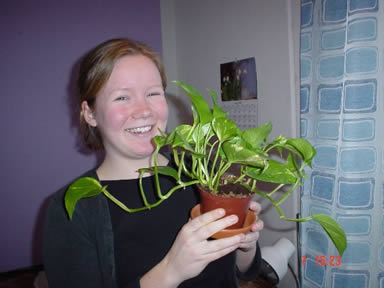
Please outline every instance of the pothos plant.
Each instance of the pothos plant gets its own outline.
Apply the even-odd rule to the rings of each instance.
[[[193,124],[189,125],[185,124],[177,126],[171,133],[167,134],[163,131],[153,139],[156,147],[153,155],[154,167],[140,169],[139,185],[144,207],[129,208],[109,193],[106,186],[102,186],[96,179],[88,177],[80,178],[71,184],[66,192],[65,199],[65,206],[71,220],[77,200],[103,194],[127,212],[131,213],[153,208],[159,205],[176,191],[188,186],[197,184],[214,194],[218,193],[219,185],[223,184],[223,178],[234,164],[240,167],[239,175],[230,178],[231,184],[238,184],[248,189],[248,191],[268,200],[275,208],[281,219],[288,221],[301,222],[313,220],[320,224],[334,244],[340,255],[345,251],[347,244],[344,231],[334,219],[324,214],[314,214],[301,218],[287,218],[280,206],[302,182],[305,177],[304,167],[311,167],[311,163],[316,153],[315,149],[307,140],[300,138],[287,138],[280,136],[271,141],[267,141],[272,128],[271,122],[257,127],[241,130],[216,103],[217,96],[214,91],[208,89],[212,99],[212,108],[196,89],[183,82],[175,81],[187,94],[192,102]],[[143,174],[148,172],[153,173],[158,199],[155,203],[149,203],[146,198],[142,183]],[[170,147],[176,168],[158,165],[157,158],[160,151],[164,146]],[[159,178],[160,174],[173,177],[177,184],[164,194],[161,190]],[[260,183],[273,183],[273,190],[266,192],[260,191],[256,184]],[[278,155],[272,156],[272,152]]]

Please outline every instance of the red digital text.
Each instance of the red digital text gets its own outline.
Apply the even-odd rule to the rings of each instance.
[[[317,266],[339,266],[342,264],[341,260],[341,256],[337,255],[316,255],[314,259]],[[303,266],[306,265],[307,260],[307,256],[306,255],[302,255],[301,258],[301,262]]]

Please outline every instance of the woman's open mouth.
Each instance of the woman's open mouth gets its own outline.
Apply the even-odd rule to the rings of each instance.
[[[152,131],[152,130],[154,126],[152,125],[147,125],[149,126],[145,126],[133,128],[128,128],[124,130],[128,132],[136,135],[145,134],[151,131]]]

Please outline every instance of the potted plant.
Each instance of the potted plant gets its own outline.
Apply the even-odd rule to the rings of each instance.
[[[330,238],[341,256],[346,248],[346,237],[344,232],[335,220],[328,215],[320,214],[315,214],[302,218],[287,218],[280,206],[302,182],[305,177],[304,168],[311,167],[311,162],[316,153],[314,148],[307,140],[299,138],[287,138],[280,136],[269,142],[268,137],[272,129],[271,123],[242,131],[216,103],[217,96],[212,90],[208,90],[211,95],[213,104],[212,109],[198,91],[185,83],[175,81],[190,97],[192,103],[193,125],[184,124],[177,126],[169,135],[160,130],[161,135],[154,137],[155,146],[153,167],[140,169],[139,183],[144,206],[137,208],[129,208],[115,198],[96,179],[84,177],[77,180],[68,188],[65,198],[65,206],[71,219],[77,201],[82,198],[94,196],[102,193],[127,212],[136,212],[153,208],[159,205],[176,191],[190,185],[197,185],[200,192],[201,198],[211,198],[216,195],[232,203],[225,208],[228,214],[236,213],[227,209],[232,209],[234,199],[243,202],[238,222],[242,225],[247,216],[248,205],[253,193],[268,200],[275,208],[281,219],[288,221],[301,222],[313,220],[320,224]],[[142,185],[142,175],[148,172],[153,173],[158,197],[158,201],[154,203],[148,203]],[[157,155],[164,146],[169,146],[176,168],[157,165]],[[177,184],[170,190],[162,193],[159,182],[159,173],[175,178]],[[214,208],[204,203],[192,210],[196,213],[202,213]],[[259,183],[272,183],[273,188],[268,192],[263,192],[258,189]],[[282,196],[276,197],[278,191],[282,192]]]

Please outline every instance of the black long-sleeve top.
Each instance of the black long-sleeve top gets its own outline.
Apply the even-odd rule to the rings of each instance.
[[[47,213],[44,240],[44,264],[46,273],[50,286],[55,288],[66,287],[117,287],[136,288],[140,287],[139,278],[161,261],[171,247],[179,230],[188,220],[190,210],[198,201],[193,188],[177,191],[172,196],[157,207],[150,210],[130,214],[124,211],[101,194],[95,197],[82,199],[77,204],[72,221],[68,219],[64,206],[64,198],[66,187],[54,194]],[[209,288],[227,288],[237,287],[237,276],[245,281],[256,277],[260,266],[260,249],[258,249],[255,259],[249,270],[244,274],[238,271],[235,264],[236,257],[234,252],[209,264],[201,274],[182,283],[179,287],[184,288],[190,287]],[[130,208],[143,206],[138,190],[138,179],[130,180],[102,181],[102,185],[108,185],[107,190]],[[149,201],[153,203],[156,199],[155,193],[152,187],[153,177],[144,178],[145,191]],[[175,183],[164,176],[161,180],[163,192],[167,192]],[[82,176],[98,177],[93,170]]]

